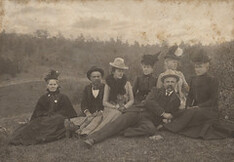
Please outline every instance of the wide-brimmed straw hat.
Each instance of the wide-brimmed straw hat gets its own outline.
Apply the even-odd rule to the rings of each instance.
[[[176,78],[177,82],[178,82],[180,77],[179,76],[174,70],[169,70],[171,69],[168,70],[164,72],[162,77],[161,80],[163,83],[165,79],[169,77],[172,77]]]
[[[129,69],[125,64],[124,59],[119,57],[118,57],[114,59],[114,62],[110,62],[110,64],[109,62],[110,66],[120,69],[126,70]]]

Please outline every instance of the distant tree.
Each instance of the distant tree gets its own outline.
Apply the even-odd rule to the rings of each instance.
[[[49,37],[49,35],[48,31],[44,30],[35,30],[37,31],[33,34],[37,37],[40,38],[44,38],[45,39]]]

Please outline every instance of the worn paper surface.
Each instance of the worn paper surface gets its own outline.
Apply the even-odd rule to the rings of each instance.
[[[51,36],[55,36],[61,34],[68,38],[74,39],[82,33],[87,39],[93,38],[103,40],[109,40],[110,38],[119,39],[133,43],[136,41],[143,44],[150,44],[161,43],[165,40],[171,44],[183,42],[193,44],[199,42],[208,45],[233,40],[234,36],[234,1],[230,0],[224,1],[219,1],[179,0],[175,1],[157,0],[144,0],[138,1],[130,0],[126,1],[120,0],[111,0],[63,1],[48,0],[46,1],[16,1],[1,0],[2,9],[1,14],[2,14],[1,29],[7,32],[26,33],[32,33],[39,29],[47,30]]]

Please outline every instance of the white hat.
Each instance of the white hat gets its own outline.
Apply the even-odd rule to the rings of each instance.
[[[122,58],[118,57],[114,59],[114,62],[112,62],[108,63],[113,67],[126,70],[129,69],[126,65],[125,66],[124,59]]]

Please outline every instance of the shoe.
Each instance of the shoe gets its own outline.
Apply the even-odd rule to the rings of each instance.
[[[160,135],[152,135],[154,136],[150,136],[149,139],[156,141],[165,139]]]
[[[94,143],[94,139],[87,139],[83,141],[85,147],[89,149],[93,146],[95,142]]]
[[[163,130],[163,125],[161,124],[159,125],[158,125],[156,129],[159,131]]]

